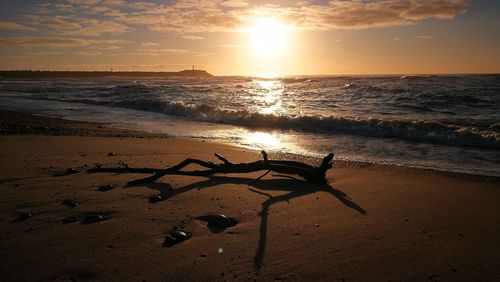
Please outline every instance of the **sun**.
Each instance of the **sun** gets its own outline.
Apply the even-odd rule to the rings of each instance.
[[[254,20],[254,24],[249,29],[251,46],[253,52],[258,55],[271,56],[280,54],[286,51],[288,43],[287,40],[289,29],[285,23],[275,18],[259,18]]]

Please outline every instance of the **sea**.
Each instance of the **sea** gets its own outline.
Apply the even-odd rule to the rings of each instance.
[[[154,77],[137,79],[114,77],[89,79],[25,80],[0,80],[0,108],[74,120],[101,122],[113,127],[131,129],[186,138],[221,141],[270,152],[298,154],[313,157],[321,157],[332,151],[339,160],[385,164],[494,176],[500,176],[500,75],[395,75],[391,76],[308,76],[273,78],[243,77]]]

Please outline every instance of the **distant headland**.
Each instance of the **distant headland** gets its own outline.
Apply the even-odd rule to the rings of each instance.
[[[212,77],[213,75],[204,70],[197,70],[193,69],[191,70],[184,70],[176,72],[157,72],[135,71],[42,71],[22,70],[0,71],[0,78],[36,79],[46,79],[69,78],[90,78],[113,77],[128,77],[132,78],[143,77]]]

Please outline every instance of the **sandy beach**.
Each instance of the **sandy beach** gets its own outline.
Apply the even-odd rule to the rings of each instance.
[[[251,162],[261,158],[259,151],[201,140],[167,138],[163,136],[108,128],[100,124],[67,121],[4,111],[0,113],[0,164],[1,214],[0,227],[1,273],[4,281],[67,280],[85,281],[222,281],[226,280],[275,281],[321,280],[334,281],[498,281],[500,277],[500,179],[401,167],[336,161],[327,176],[330,185],[320,185],[270,174],[253,183],[264,171],[247,174],[218,175],[212,178],[168,175],[154,182],[127,187],[126,182],[148,175],[130,174],[86,174],[86,170],[99,163],[105,166],[117,166],[120,161],[134,167],[165,167],[174,165],[189,157],[216,162],[215,152],[234,162]],[[211,214],[223,214],[236,219],[237,225],[221,230],[211,230],[200,217]],[[165,246],[165,235],[177,228],[190,233],[192,238],[171,247]],[[104,221],[86,224],[78,222],[63,224],[62,220],[72,215],[83,217],[90,214],[101,215]],[[64,172],[73,167],[78,173],[57,177],[53,176]],[[163,194],[164,200],[152,204],[149,197]],[[76,200],[78,205],[71,207],[61,204],[66,200]],[[321,160],[293,157],[315,165]],[[286,157],[270,154],[270,159]],[[98,188],[110,184],[109,189]]]

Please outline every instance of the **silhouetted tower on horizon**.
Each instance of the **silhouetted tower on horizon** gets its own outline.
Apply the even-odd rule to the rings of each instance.
[[[194,68],[194,64],[192,67],[193,72],[195,69]]]

